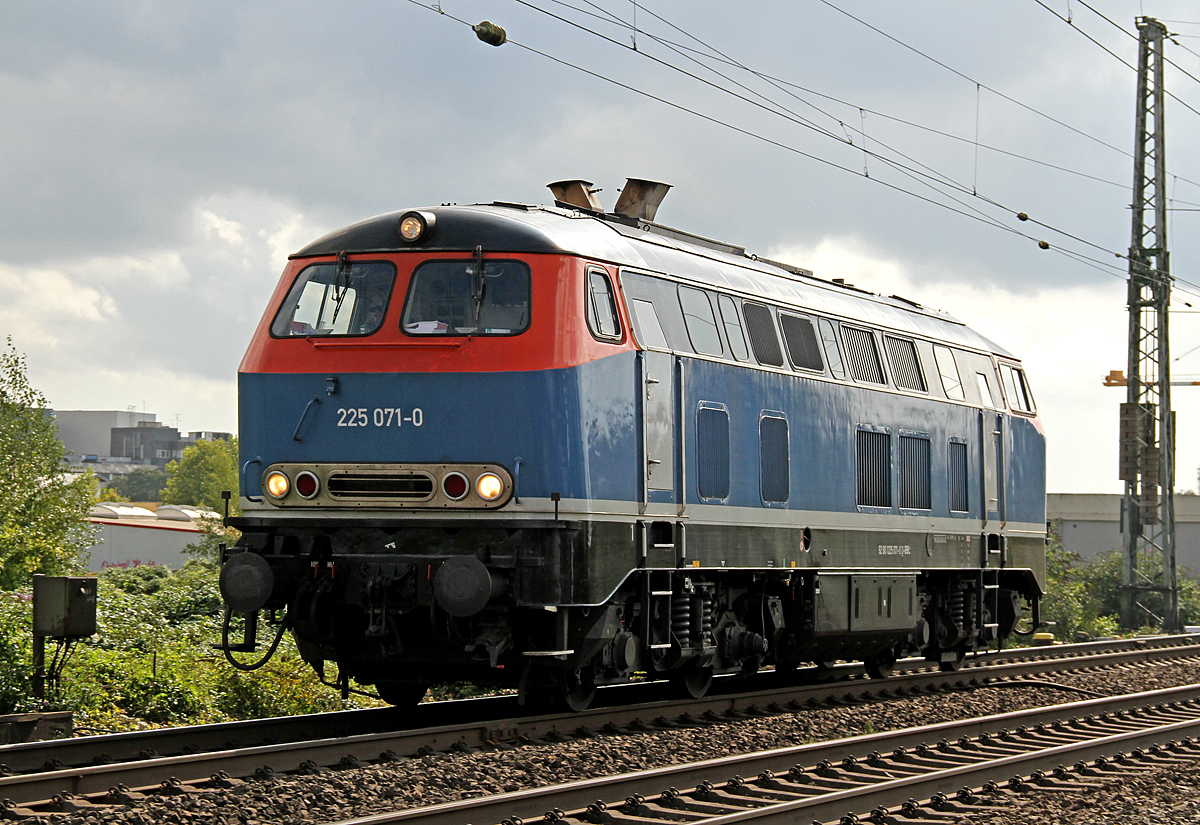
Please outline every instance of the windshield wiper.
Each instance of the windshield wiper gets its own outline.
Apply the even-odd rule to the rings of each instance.
[[[350,277],[350,264],[347,259],[346,251],[339,252],[334,284],[334,294],[335,308],[330,323],[331,329],[335,323],[349,287]]]
[[[474,302],[473,325],[477,330],[484,297],[486,289],[486,284],[484,280],[482,256],[483,252],[481,244],[475,248],[475,282],[472,293],[472,298]]]

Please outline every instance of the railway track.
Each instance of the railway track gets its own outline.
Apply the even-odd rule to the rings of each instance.
[[[1106,776],[1150,766],[1194,763],[1200,750],[1200,684],[1183,688],[1101,699],[802,746],[690,764],[342,821],[339,825],[458,825],[462,823],[519,825],[524,822],[653,823],[687,821],[700,825],[856,821],[852,816],[884,823],[897,816],[913,817],[921,806],[908,800],[929,799],[928,807],[940,812],[981,810],[1002,803],[1005,791],[1037,787],[1085,789]]]
[[[650,685],[601,693],[606,706],[578,714],[520,717],[513,697],[422,705],[417,711],[389,709],[96,737],[0,748],[0,761],[12,775],[0,776],[0,797],[33,812],[70,808],[73,800],[128,802],[129,791],[108,792],[114,788],[175,793],[201,787],[228,787],[240,778],[352,766],[438,751],[493,747],[505,743],[658,729],[789,712],[799,709],[1023,682],[1056,671],[1112,667],[1154,660],[1200,657],[1200,644],[1192,637],[1158,638],[1105,646],[1089,645],[1015,651],[980,661],[953,674],[918,668],[879,682],[862,678],[860,667],[837,667],[819,684],[785,684],[777,677],[772,688],[742,693],[722,693],[686,703],[676,699],[644,702]]]

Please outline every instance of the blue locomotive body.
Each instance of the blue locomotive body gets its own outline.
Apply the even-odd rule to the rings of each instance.
[[[861,658],[873,675],[884,676],[897,655],[914,650],[953,669],[966,653],[1002,644],[1044,590],[1045,440],[1020,362],[954,319],[897,297],[884,298],[652,223],[644,213],[605,214],[567,198],[551,209],[504,204],[428,209],[381,216],[332,234],[293,256],[239,372],[243,539],[223,568],[222,588],[231,609],[251,616],[269,610],[319,672],[336,661],[343,689],[354,679],[398,703],[422,692],[429,682],[462,679],[520,686],[524,695],[565,696],[571,707],[586,705],[594,686],[648,674],[703,693],[713,673],[790,668],[801,662]]]

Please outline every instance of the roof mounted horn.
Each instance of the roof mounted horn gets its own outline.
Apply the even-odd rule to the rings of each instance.
[[[583,180],[564,180],[547,184],[555,198],[556,203],[598,213],[603,213],[604,209],[594,194],[600,190],[594,188],[591,182]]]
[[[671,187],[669,184],[641,179],[629,178],[622,190],[613,212],[627,218],[653,221],[658,207]]]

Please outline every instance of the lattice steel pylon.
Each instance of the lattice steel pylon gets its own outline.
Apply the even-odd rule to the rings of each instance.
[[[1139,59],[1128,298],[1129,332],[1127,400],[1120,408],[1120,477],[1125,483],[1122,524],[1124,550],[1121,610],[1121,625],[1130,629],[1141,626],[1148,615],[1161,620],[1164,630],[1179,632],[1173,491],[1175,430],[1170,395],[1168,317],[1171,283],[1168,264],[1164,124],[1163,49],[1168,30],[1154,18],[1138,17]],[[1142,600],[1149,593],[1163,593],[1164,615],[1156,618]],[[1161,561],[1161,569],[1152,569],[1156,553]]]

